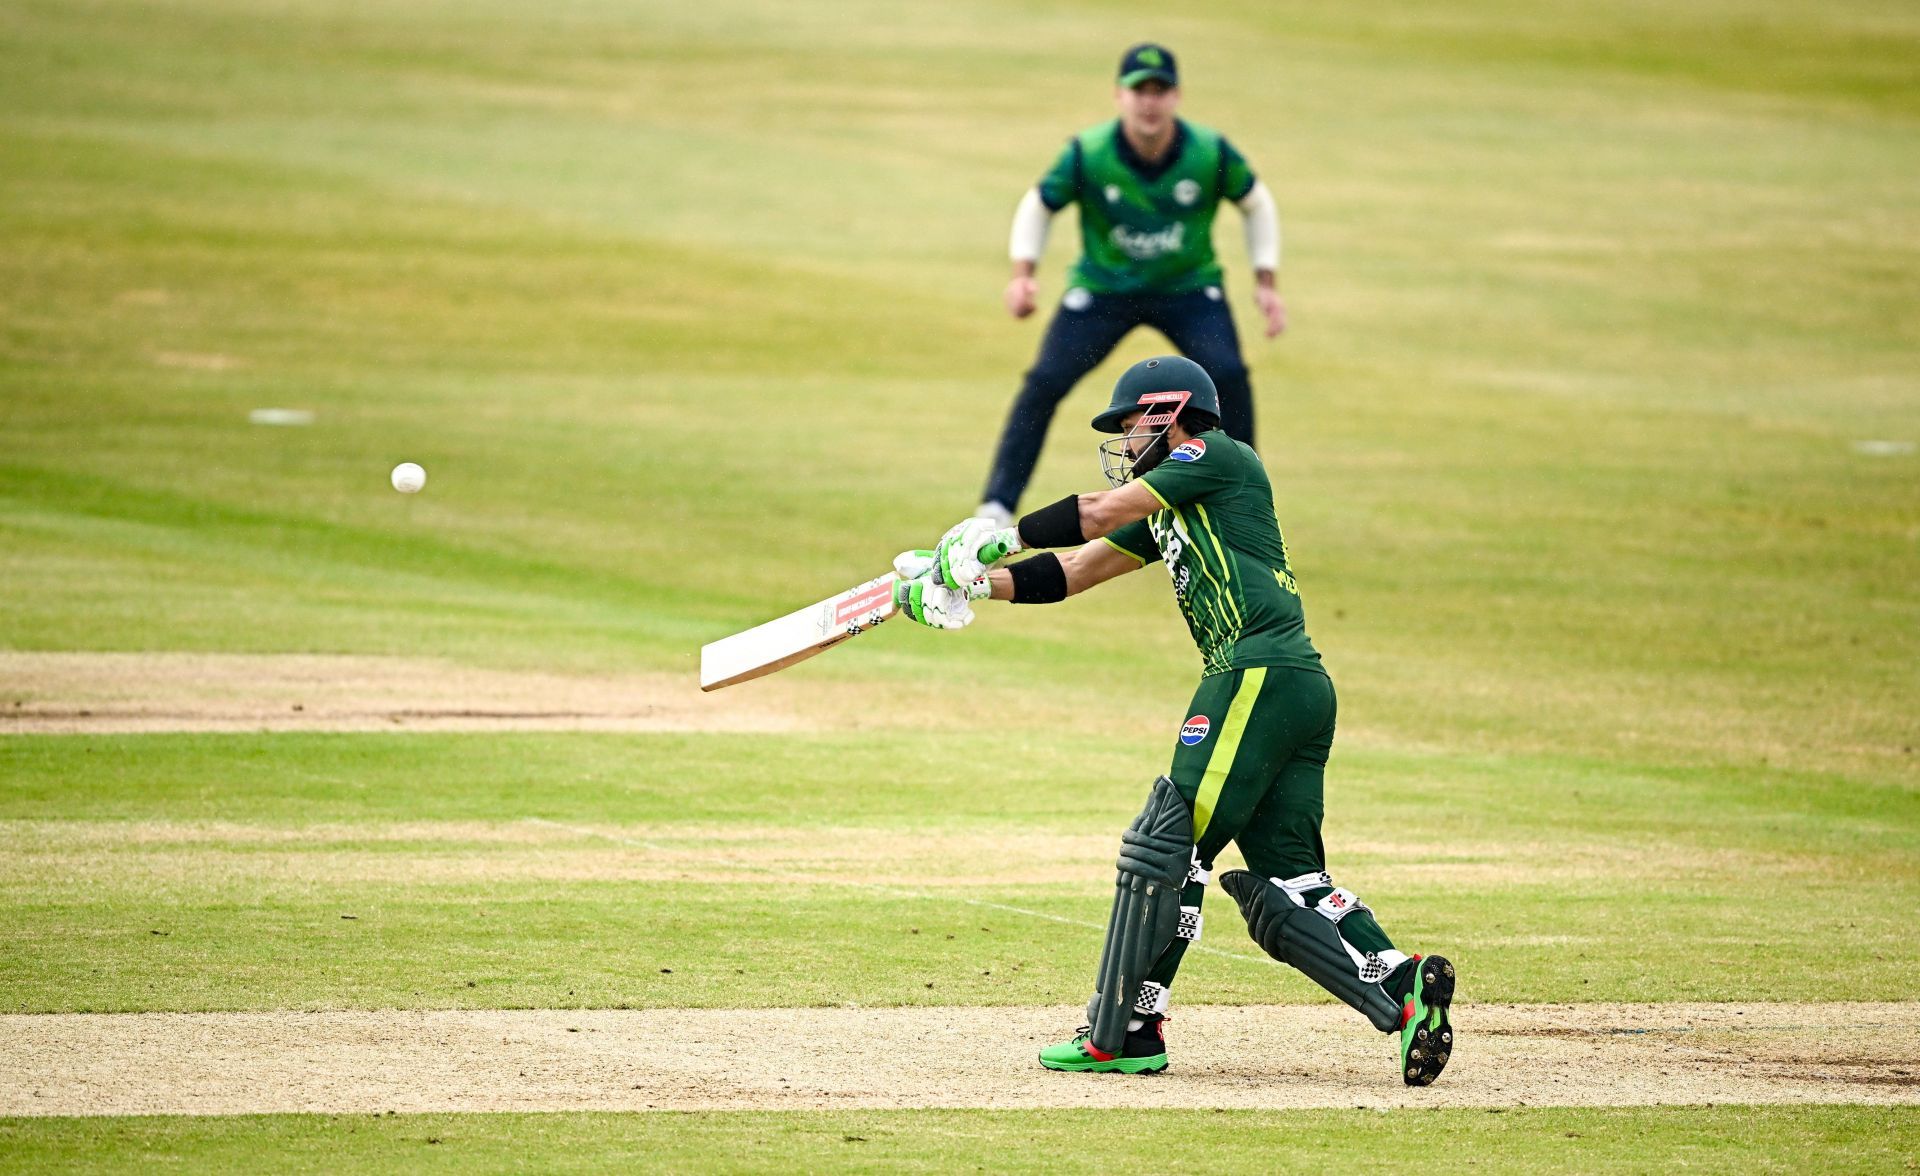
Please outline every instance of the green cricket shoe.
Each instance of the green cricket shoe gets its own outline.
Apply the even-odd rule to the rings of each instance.
[[[1168,1062],[1164,1044],[1163,1017],[1145,1018],[1141,1028],[1129,1031],[1119,1054],[1106,1054],[1091,1044],[1089,1026],[1082,1026],[1072,1040],[1050,1046],[1038,1055],[1042,1066],[1051,1070],[1102,1073],[1154,1074],[1167,1070]]]
[[[1449,1060],[1453,1046],[1453,1032],[1448,1013],[1456,983],[1455,968],[1444,956],[1415,956],[1408,963],[1413,969],[1410,990],[1405,998],[1400,1031],[1401,1070],[1405,1083],[1410,1086],[1427,1086],[1436,1080]]]

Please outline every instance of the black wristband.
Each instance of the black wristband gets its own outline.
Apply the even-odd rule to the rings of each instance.
[[[1008,566],[1013,589],[1012,603],[1053,603],[1063,601],[1068,596],[1066,575],[1058,557],[1051,553],[1044,553]]]
[[[1016,527],[1023,544],[1030,548],[1054,548],[1076,546],[1086,541],[1081,528],[1077,494],[1069,496],[1022,517]]]

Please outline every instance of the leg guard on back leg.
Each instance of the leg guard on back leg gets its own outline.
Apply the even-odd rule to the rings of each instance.
[[[1116,892],[1092,1000],[1088,1008],[1091,1045],[1106,1053],[1117,1053],[1124,1043],[1129,1023],[1142,996],[1142,982],[1166,948],[1178,938],[1198,937],[1198,911],[1184,920],[1180,898],[1189,873],[1194,846],[1191,810],[1171,779],[1157,778],[1144,809],[1125,833],[1117,865]],[[1148,997],[1162,1003],[1165,989]]]
[[[1293,966],[1368,1018],[1377,1029],[1390,1032],[1400,1026],[1403,1005],[1386,991],[1380,982],[1404,957],[1400,952],[1360,953],[1348,945],[1341,936],[1337,925],[1349,912],[1367,909],[1351,892],[1335,888],[1311,907],[1299,895],[1312,889],[1329,889],[1332,883],[1323,873],[1276,883],[1239,869],[1221,875],[1221,885],[1240,907],[1252,938],[1273,958]]]

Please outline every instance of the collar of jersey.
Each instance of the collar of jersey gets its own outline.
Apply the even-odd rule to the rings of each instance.
[[[1144,180],[1149,182],[1156,181],[1177,163],[1189,138],[1184,121],[1176,118],[1174,126],[1173,139],[1164,157],[1157,163],[1151,163],[1141,157],[1128,140],[1118,118],[1114,123],[1114,132],[1116,153],[1124,164]]]

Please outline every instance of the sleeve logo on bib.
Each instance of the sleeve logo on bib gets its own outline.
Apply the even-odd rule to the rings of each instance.
[[[1206,444],[1202,439],[1194,438],[1173,449],[1169,456],[1172,460],[1182,462],[1193,462],[1204,456],[1206,449]]]
[[[1179,738],[1181,743],[1186,746],[1194,746],[1205,740],[1210,731],[1210,721],[1205,715],[1196,715],[1188,719],[1181,727]]]

